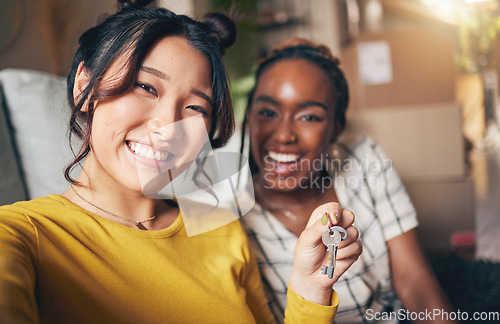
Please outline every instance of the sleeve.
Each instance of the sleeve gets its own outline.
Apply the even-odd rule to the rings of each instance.
[[[288,287],[287,294],[288,305],[285,310],[285,323],[332,323],[338,307],[339,301],[338,295],[333,290],[330,306],[320,305],[304,299]],[[275,323],[275,319],[269,307],[268,301],[266,297],[256,259],[248,244],[247,246],[249,258],[247,268],[246,277],[243,283],[247,292],[247,304],[251,310],[257,323]]]
[[[304,299],[288,287],[287,296],[288,303],[285,312],[285,323],[307,323],[316,324],[321,323],[332,324],[339,304],[339,297],[333,289],[329,306],[320,305]]]
[[[35,297],[35,265],[37,258],[37,248],[35,231],[29,219],[25,216],[11,211],[4,208],[0,208],[0,323],[7,324],[14,324],[35,323],[39,323],[37,305]]]
[[[416,211],[408,195],[405,187],[395,169],[393,163],[377,143],[372,140],[368,140],[370,147],[365,166],[365,179],[371,194],[374,207],[386,240],[387,241],[416,227],[418,223],[416,215]]]

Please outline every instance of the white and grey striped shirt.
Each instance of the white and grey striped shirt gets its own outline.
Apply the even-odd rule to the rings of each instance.
[[[336,193],[340,204],[345,208],[353,211],[355,215],[355,225],[358,229],[363,246],[363,253],[334,286],[340,298],[340,303],[335,320],[336,323],[368,323],[366,312],[370,308],[372,313],[385,311],[397,313],[402,306],[394,290],[391,279],[387,241],[417,226],[416,212],[399,177],[393,167],[391,161],[377,144],[369,136],[345,141],[338,143],[337,170],[328,170],[333,173]],[[241,218],[258,261],[271,308],[278,322],[282,322],[284,310],[286,306],[286,288],[292,271],[293,253],[297,237],[291,232],[269,212],[257,203],[250,212]]]

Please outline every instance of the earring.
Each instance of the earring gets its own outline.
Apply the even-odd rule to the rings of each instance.
[[[326,169],[329,173],[332,177],[337,171],[341,170],[341,153],[339,148],[337,144],[333,143],[330,147],[328,159],[325,162]]]
[[[340,152],[339,151],[338,147],[336,143],[335,143],[331,145],[330,150],[331,157],[335,158],[339,157]]]

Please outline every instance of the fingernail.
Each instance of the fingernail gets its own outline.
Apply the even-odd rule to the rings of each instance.
[[[338,214],[334,214],[334,217],[336,221],[337,224],[339,219],[339,218]]]
[[[327,259],[330,259],[331,261],[331,254],[330,253],[327,255]]]
[[[321,220],[322,225],[326,225],[328,220],[329,215],[327,215],[329,214],[325,212],[322,217]]]

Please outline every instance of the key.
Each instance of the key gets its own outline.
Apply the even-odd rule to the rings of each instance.
[[[327,275],[331,280],[333,277],[333,272],[334,272],[337,248],[341,241],[341,236],[339,232],[335,229],[327,229],[322,236],[322,240],[323,244],[327,247],[327,251],[328,251],[331,257],[330,264],[329,266],[323,266],[321,270],[322,274]]]
[[[336,260],[337,248],[341,241],[345,240],[347,237],[347,233],[343,227],[335,226],[329,229],[328,229],[323,233],[322,237],[322,241],[327,248],[331,258],[329,266],[323,266],[320,273],[327,275],[332,280],[335,267]]]

